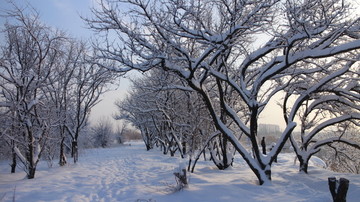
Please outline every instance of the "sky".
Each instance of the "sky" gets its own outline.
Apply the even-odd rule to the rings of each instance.
[[[82,40],[88,40],[93,36],[93,32],[87,28],[80,16],[85,17],[90,17],[91,13],[90,8],[97,6],[97,0],[14,0],[15,3],[21,7],[28,5],[30,5],[39,12],[41,21],[49,26],[55,27],[66,32],[72,36]],[[116,113],[114,102],[125,97],[130,85],[129,79],[119,78],[120,85],[116,87],[117,90],[108,92],[102,97],[102,101],[92,109],[90,120],[91,124],[93,124],[106,117],[111,117],[108,119],[112,120],[111,116]],[[260,118],[260,123],[276,124],[283,128],[284,126],[280,108],[273,101],[266,109]],[[0,14],[5,10],[11,9],[11,5],[9,4],[9,0],[0,0]],[[0,27],[5,23],[4,19],[0,17]],[[119,123],[113,121],[114,125],[122,125]],[[117,126],[113,127],[117,129]],[[279,97],[275,99],[281,98]]]
[[[91,13],[90,8],[96,6],[96,0],[14,0],[17,6],[23,7],[27,5],[30,5],[39,13],[41,21],[48,26],[55,27],[65,32],[71,36],[83,40],[90,40],[93,36],[93,32],[87,28],[80,16],[85,17],[90,17]],[[108,92],[103,95],[101,102],[92,109],[89,123],[94,124],[98,121],[106,117],[114,123],[114,127],[116,130],[117,126],[122,124],[112,120],[111,116],[115,114],[116,110],[114,102],[125,97],[126,93],[129,88],[130,84],[129,80],[124,78],[119,78],[119,86],[113,87],[114,90]],[[8,10],[12,8],[11,4],[8,4],[9,0],[0,0],[0,13],[4,13],[4,10]],[[3,17],[0,17],[0,26],[2,30],[5,21]]]
[[[80,17],[81,16],[87,17],[91,15],[90,8],[96,5],[96,0],[13,0],[18,6],[22,7],[27,5],[31,5],[34,9],[38,11],[40,15],[41,21],[50,26],[55,27],[62,30],[75,37],[86,40],[92,36],[92,32],[87,29],[83,21]],[[0,0],[0,8],[3,12],[4,9],[11,9],[11,4],[8,4],[9,0]]]

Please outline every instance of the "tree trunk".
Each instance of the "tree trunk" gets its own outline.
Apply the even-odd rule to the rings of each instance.
[[[28,128],[28,138],[27,136],[28,142],[27,149],[28,151],[26,153],[26,160],[28,161],[27,170],[27,178],[29,179],[33,179],[35,176],[36,167],[36,163],[34,163],[34,152],[33,137],[32,133]]]
[[[277,154],[274,158],[274,162],[277,163]],[[270,148],[270,152],[273,150],[274,146],[274,145]]]
[[[146,150],[149,151],[151,148],[149,144],[147,143],[144,145],[146,146]]]
[[[147,135],[146,138],[143,138],[146,148],[147,151],[151,150],[152,148],[150,137]]]
[[[35,176],[36,166],[32,166],[28,168],[28,172],[27,177],[29,179],[33,179]]]
[[[229,167],[232,163],[231,161],[230,163],[227,155],[228,145],[227,137],[224,135],[220,135],[219,138],[221,138],[221,149],[222,157],[223,169],[225,169]]]
[[[187,153],[186,148],[186,143],[184,140],[182,143],[182,155],[181,156],[185,155]]]
[[[161,146],[163,150],[163,154],[166,155],[168,152],[168,150],[164,142],[163,144],[162,142]]]
[[[228,159],[227,153],[228,151],[228,147],[231,145],[228,140],[227,136],[223,135],[219,135],[218,138],[218,146],[216,142],[214,146],[212,149],[213,151],[210,152],[211,156],[211,158],[216,166],[217,166],[219,170],[224,170],[231,166],[233,161],[233,157],[232,159]]]
[[[60,149],[59,164],[61,166],[63,166],[67,164],[66,157],[64,150],[64,142],[65,138],[63,137],[60,144]]]
[[[147,151],[151,150],[153,147],[151,137],[149,133],[148,131],[147,133],[147,129],[144,129],[141,134],[144,142],[146,146]]]
[[[302,156],[298,155],[299,165],[300,163],[299,167],[299,171],[302,172],[303,172],[307,174],[308,172],[308,166],[309,158],[304,159]]]
[[[270,170],[265,170],[265,174],[268,180],[271,181],[271,170],[269,169]]]
[[[11,173],[15,173],[17,164],[16,157],[17,157],[15,151],[14,152],[14,147],[13,145],[12,152],[12,160],[11,169]]]
[[[194,167],[195,168],[197,162],[201,156],[202,153],[204,157],[204,161],[206,161],[206,154],[205,156],[206,151],[207,147],[208,149],[208,145],[204,147],[196,157],[195,156],[194,162],[191,169],[191,173],[195,172],[194,171]],[[189,169],[188,171],[190,171]],[[191,161],[191,158],[190,159]]]
[[[171,146],[170,144],[169,149],[171,158],[172,157],[174,157],[176,150],[174,150]]]
[[[263,170],[258,170],[254,172],[258,179],[259,183],[259,185],[262,185],[266,183],[267,182],[271,182],[271,171],[270,166],[267,170],[266,168]]]
[[[191,171],[192,159],[190,155],[189,158],[187,171],[190,172]]]
[[[74,160],[74,162],[75,164],[78,160],[78,145],[77,141],[72,141],[72,156]]]
[[[258,179],[259,185],[264,185],[262,184],[270,183],[271,181],[271,170],[270,166],[265,167],[267,168],[261,169],[257,169],[253,168],[252,170]]]

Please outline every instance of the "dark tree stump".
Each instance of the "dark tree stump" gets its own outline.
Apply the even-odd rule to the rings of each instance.
[[[344,178],[340,178],[340,180],[336,180],[336,178],[334,177],[329,177],[328,180],[329,188],[334,202],[346,202],[346,197],[349,185],[349,180],[348,180]]]
[[[187,173],[186,169],[181,169],[181,171],[179,172],[174,172],[175,177],[177,184],[177,191],[181,190],[188,185],[188,181],[186,171]]]

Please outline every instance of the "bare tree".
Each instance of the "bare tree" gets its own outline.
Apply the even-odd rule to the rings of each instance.
[[[67,116],[67,121],[65,127],[67,131],[71,138],[71,148],[72,152],[71,155],[73,158],[75,164],[78,160],[78,138],[81,133],[81,131],[87,124],[87,123],[91,109],[100,101],[100,97],[106,90],[106,85],[112,82],[114,74],[96,64],[89,53],[89,49],[87,47],[85,43],[79,43],[77,49],[76,56],[72,62],[75,69],[72,75],[72,84],[70,89],[66,89],[69,91],[71,98],[71,102],[74,107],[70,109],[70,113]]]
[[[107,147],[111,145],[114,137],[113,127],[109,119],[103,118],[101,120],[94,125],[91,129],[93,134],[92,133],[93,142],[94,140],[93,145],[96,147],[103,147],[103,148]]]
[[[53,106],[54,117],[53,126],[56,128],[52,131],[56,134],[54,139],[59,142],[59,165],[62,166],[67,163],[67,159],[65,153],[65,147],[72,148],[69,144],[66,147],[66,140],[69,136],[65,126],[71,121],[69,117],[74,108],[74,101],[73,97],[74,93],[73,87],[75,84],[74,78],[74,74],[77,68],[77,62],[80,56],[78,53],[80,48],[81,48],[80,43],[69,38],[63,43],[61,49],[61,56],[56,64],[54,69],[52,73],[48,79],[49,85],[44,90],[49,101],[49,105]]]
[[[125,133],[127,130],[127,123],[125,122],[123,122],[120,128],[119,124],[114,134],[116,142],[119,144],[123,144],[125,140]]]
[[[50,128],[49,116],[51,109],[46,104],[45,96],[41,89],[48,85],[47,80],[53,69],[58,55],[58,50],[63,37],[60,33],[54,31],[40,23],[37,13],[33,11],[27,16],[21,9],[17,8],[15,10],[8,13],[8,15],[14,22],[5,25],[5,43],[2,47],[2,59],[0,64],[1,72],[0,76],[3,80],[2,87],[2,93],[5,100],[5,104],[9,111],[8,115],[15,121],[12,125],[12,133],[6,134],[12,141],[14,151],[22,163],[29,179],[34,178],[37,164],[45,147]],[[13,135],[17,131],[20,135]]]
[[[360,47],[359,32],[359,20],[347,19],[348,7],[341,1],[336,0],[326,1],[282,1],[274,0],[256,1],[252,0],[238,1],[174,1],[156,0],[151,1],[129,0],[125,1],[103,1],[100,9],[94,10],[94,18],[87,21],[93,30],[105,33],[118,34],[119,44],[108,41],[107,46],[99,46],[99,58],[118,63],[122,65],[105,65],[109,69],[124,72],[134,69],[142,71],[158,68],[171,72],[187,82],[187,85],[201,95],[217,128],[232,144],[238,153],[242,156],[259,180],[259,185],[271,181],[271,165],[296,126],[296,114],[311,93],[317,91],[334,78],[345,74],[346,68],[326,74],[320,74],[332,65],[321,68],[310,68],[298,65],[307,60],[319,61],[343,56],[348,53],[345,63],[351,68],[358,61],[357,54],[352,52]],[[318,83],[304,91],[288,109],[290,110],[286,117],[286,126],[275,147],[265,156],[260,151],[257,137],[258,127],[258,118],[273,96],[281,92],[294,81],[290,79],[295,75],[310,75],[309,71],[313,74],[319,73]],[[269,36],[267,41],[259,45],[255,43],[259,35],[265,35]],[[234,95],[245,105],[245,109],[241,110],[242,105],[231,105]],[[250,145],[245,144],[238,139],[242,133],[249,139]],[[231,121],[236,128],[229,128],[223,120]],[[119,8],[129,8],[125,12]],[[126,6],[120,6],[125,2]]]
[[[311,156],[319,152],[322,146],[329,145],[335,142],[340,142],[359,149],[359,142],[352,141],[344,136],[347,132],[349,122],[359,126],[360,112],[359,103],[360,99],[359,92],[359,76],[360,72],[354,61],[348,61],[334,57],[333,60],[328,59],[325,63],[316,64],[315,62],[306,62],[302,65],[306,65],[309,71],[309,74],[302,73],[301,75],[294,75],[291,79],[295,81],[287,88],[287,93],[285,96],[283,107],[285,119],[286,121],[289,110],[286,107],[288,103],[293,102],[293,97],[297,97],[303,100],[299,104],[299,108],[297,115],[300,121],[300,136],[292,135],[290,139],[293,147],[296,153],[300,163],[300,171],[307,173],[308,169],[308,163]],[[334,130],[330,135],[322,136],[322,131]],[[315,75],[310,71],[319,68],[324,69],[317,71]],[[358,53],[356,53],[355,60],[359,59]],[[351,58],[353,57],[348,55],[342,57]],[[307,95],[306,98],[301,95]]]

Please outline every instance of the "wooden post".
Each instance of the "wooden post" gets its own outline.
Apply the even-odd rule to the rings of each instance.
[[[344,178],[340,178],[340,180],[336,180],[336,178],[334,177],[329,177],[328,179],[328,183],[331,194],[334,202],[346,202],[346,197],[349,185],[349,180],[348,180]]]
[[[331,194],[334,201],[335,201],[336,195],[336,178],[334,177],[329,177],[328,179],[328,183]]]
[[[346,197],[349,185],[349,180],[344,178],[340,178],[339,183],[339,185],[337,193],[337,201],[346,202]]]

